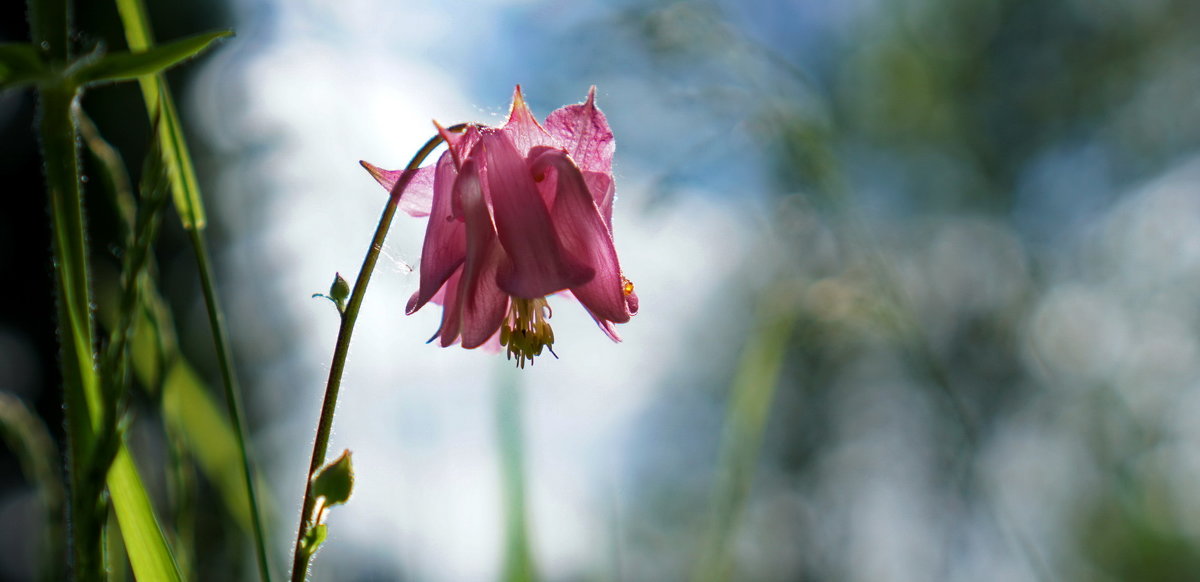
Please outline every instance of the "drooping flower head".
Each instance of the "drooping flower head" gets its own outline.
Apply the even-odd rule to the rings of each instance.
[[[559,108],[540,125],[526,105],[518,85],[506,124],[499,128],[471,125],[461,135],[438,128],[449,147],[435,165],[414,170],[400,196],[399,207],[414,216],[429,216],[420,264],[420,285],[406,306],[410,315],[431,301],[444,305],[441,325],[434,337],[444,348],[457,343],[471,349],[497,339],[520,367],[552,346],[554,339],[547,296],[557,293],[573,295],[609,337],[620,342],[614,324],[627,322],[639,307],[632,283],[623,276],[613,244],[611,219],[615,188],[612,172],[614,138],[603,113],[596,107],[594,86],[583,103]],[[382,186],[390,191],[406,171],[389,171],[361,162]]]

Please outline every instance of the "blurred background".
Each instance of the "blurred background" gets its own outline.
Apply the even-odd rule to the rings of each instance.
[[[323,293],[335,273],[356,274],[386,196],[356,162],[399,168],[432,133],[431,121],[501,123],[517,82],[537,116],[583,99],[592,84],[617,138],[615,244],[642,305],[615,345],[569,300],[553,302],[557,355],[521,371],[498,355],[423,344],[438,327],[439,309],[402,314],[415,286],[425,220],[397,216],[365,303],[349,359],[330,451],[353,450],[357,477],[353,499],[330,516],[330,539],[314,561],[313,580],[827,580],[906,581],[1191,580],[1200,575],[1200,40],[1200,4],[1186,0],[529,1],[439,2],[233,0],[148,4],[160,41],[221,27],[238,35],[171,75],[207,201],[222,298],[233,338],[279,577],[289,560],[311,443],[338,322]],[[0,177],[6,205],[0,216],[0,390],[34,408],[57,440],[61,429],[46,206],[33,128],[33,93],[0,92]],[[159,493],[164,521],[196,580],[250,579],[254,570],[243,522],[224,508],[220,481],[192,474],[182,515],[170,456],[151,396],[139,403],[130,437],[146,479]],[[217,372],[192,258],[181,228],[169,219],[158,252],[162,287],[195,382],[221,404]],[[33,579],[42,523],[38,499],[13,453],[0,449],[0,580]],[[91,90],[82,104],[136,172],[150,130],[136,86],[125,84]],[[78,2],[79,42],[125,46],[114,7],[103,2]],[[111,211],[89,196],[94,259],[111,265]],[[6,2],[0,15],[0,41],[28,40],[23,2]]]

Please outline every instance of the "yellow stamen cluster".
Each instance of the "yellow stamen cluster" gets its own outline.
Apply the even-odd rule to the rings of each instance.
[[[507,347],[507,355],[510,360],[516,357],[518,368],[524,368],[526,361],[532,363],[534,357],[542,354],[543,348],[547,349],[557,357],[553,350],[554,335],[548,320],[553,313],[545,298],[529,299],[513,297],[508,311],[500,328],[500,343]]]

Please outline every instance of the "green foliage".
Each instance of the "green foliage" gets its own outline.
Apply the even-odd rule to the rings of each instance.
[[[150,120],[159,117],[160,103],[162,108],[159,132],[165,159],[169,168],[175,207],[185,229],[203,229],[206,223],[206,214],[194,168],[173,98],[160,74],[148,74],[138,78]],[[125,29],[126,39],[132,52],[149,50],[153,43],[145,8],[140,0],[115,0]]]
[[[1113,496],[1101,496],[1085,517],[1081,535],[1082,549],[1096,570],[1088,577],[1099,580],[1136,580],[1146,582],[1183,582],[1194,579],[1196,572],[1200,572],[1200,548],[1184,533],[1182,520],[1173,515],[1156,515],[1154,510],[1135,503],[1123,502]],[[1145,503],[1152,506],[1156,503]]]
[[[398,206],[398,197],[389,196],[376,228],[372,241],[343,314],[327,384],[309,469],[310,475],[316,474],[325,458],[332,429],[333,418],[351,338],[360,308],[389,228]],[[311,481],[305,490],[292,564],[292,582],[302,582],[306,577],[313,552],[306,540],[310,540],[312,525],[321,521],[313,513],[321,513],[317,503],[318,499]],[[415,170],[442,141],[441,135],[435,135],[426,142],[410,161],[406,169]],[[448,132],[462,132],[467,126],[460,124],[447,128]]]
[[[311,556],[327,538],[328,534],[328,527],[324,524],[319,524],[307,530],[301,542],[301,549]]]
[[[178,349],[179,344],[169,307],[159,291],[152,270],[144,269],[138,281],[138,305],[132,309],[134,320],[130,331],[129,366],[134,377],[149,395],[158,399],[168,432],[179,435],[203,475],[215,486],[230,516],[245,533],[253,535],[248,496],[238,470],[238,446],[233,430],[210,394],[208,386]],[[121,155],[106,142],[85,114],[78,117],[84,144],[95,157],[113,206],[119,237],[132,247],[138,206]],[[151,155],[144,165],[141,191],[160,193],[152,198],[160,201],[165,173],[161,159]],[[98,314],[101,322],[109,329],[119,329],[118,317],[126,312],[118,305],[119,301],[101,288],[98,304]]]
[[[505,518],[504,560],[502,580],[506,582],[532,582],[537,580],[537,570],[530,539],[528,520],[526,472],[522,426],[521,393],[518,373],[511,366],[503,366],[505,370],[496,398],[496,419],[499,432],[500,456]]]
[[[66,33],[72,27],[66,1],[31,2],[30,8],[33,36],[43,51],[34,50],[33,45],[5,45],[0,48],[0,86],[13,87],[36,83],[41,92],[39,126],[51,208],[61,341],[71,494],[70,503],[73,569],[76,579],[100,579],[105,575],[104,538],[108,502],[114,510],[122,540],[135,577],[144,580],[182,580],[180,570],[157,519],[134,460],[123,441],[131,355],[131,338],[142,326],[151,255],[165,199],[167,175],[179,176],[178,120],[164,90],[155,93],[155,138],[144,168],[139,200],[133,202],[121,158],[101,137],[77,106],[82,85],[116,81],[157,73],[199,53],[229,32],[208,33],[155,48],[135,47],[134,52],[106,54],[98,49],[73,61]],[[123,223],[122,298],[114,316],[105,356],[98,355],[92,319],[93,297],[77,149],[81,129],[114,186]]]
[[[324,521],[327,516],[328,508],[346,503],[352,494],[354,477],[350,450],[345,450],[338,458],[324,466],[313,476],[310,491],[316,502],[315,514],[310,520],[306,520],[307,526],[300,538],[297,548],[307,560],[317,551],[328,535],[328,529]]]
[[[26,43],[0,43],[0,90],[21,87],[36,83],[49,76],[49,72],[34,46]]]
[[[732,385],[718,463],[718,481],[710,505],[712,513],[702,552],[697,560],[693,578],[697,582],[713,582],[734,579],[730,543],[735,533],[759,458],[759,453],[782,370],[795,315],[781,299],[789,296],[780,289],[769,288],[759,303],[761,313],[757,316],[758,327],[743,351],[737,374]]]
[[[197,35],[139,51],[106,53],[99,47],[92,52],[77,59],[61,71],[47,64],[35,46],[27,43],[0,43],[0,89],[18,88],[41,83],[60,83],[68,87],[72,87],[129,80],[148,75],[155,75],[198,55],[219,39],[232,36],[232,31],[216,31]]]
[[[329,295],[332,300],[339,306],[339,311],[344,310],[344,303],[350,294],[350,287],[347,281],[339,273],[335,275],[335,279],[330,288]]]
[[[222,313],[217,298],[215,284],[206,244],[201,234],[206,222],[204,208],[194,169],[173,99],[162,76],[159,72],[138,77],[149,117],[156,121],[157,133],[171,181],[175,208],[183,226],[189,233],[199,273],[215,349],[219,360],[229,421],[240,458],[241,470],[252,528],[260,579],[264,582],[270,581],[270,570],[266,553],[264,528],[262,524],[249,455],[245,441],[239,394]],[[154,43],[144,4],[139,0],[115,0],[124,27],[128,45],[133,53],[152,52]],[[181,47],[178,54],[197,49],[195,45]],[[197,45],[207,46],[214,38],[198,40]]]
[[[136,79],[141,76],[158,74],[195,56],[207,49],[212,43],[219,39],[232,36],[232,31],[216,31],[200,34],[135,52],[108,53],[88,61],[73,71],[74,78],[80,84],[92,84]]]
[[[122,445],[112,464],[107,478],[108,487],[128,556],[136,579],[171,582],[183,580],[178,567],[156,518],[154,510],[137,468],[130,453]]]
[[[0,437],[16,455],[27,480],[37,488],[45,513],[45,545],[43,550],[41,579],[48,581],[62,580],[65,575],[64,561],[66,557],[64,513],[65,494],[60,473],[55,462],[60,456],[46,425],[17,398],[4,392],[0,392]]]
[[[349,284],[339,273],[335,273],[335,278],[330,287],[328,294],[324,294],[316,293],[312,295],[313,298],[322,297],[327,299],[334,303],[335,306],[340,314],[345,313],[346,301],[352,291]]]
[[[313,479],[313,494],[324,499],[323,504],[326,508],[346,503],[352,492],[354,481],[354,476],[350,450],[345,450],[339,457],[319,470]]]

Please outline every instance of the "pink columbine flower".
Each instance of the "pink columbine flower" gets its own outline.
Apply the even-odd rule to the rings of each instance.
[[[435,336],[444,348],[459,342],[465,348],[475,348],[497,339],[521,367],[554,343],[547,296],[557,293],[573,295],[611,339],[620,341],[613,324],[627,322],[639,307],[632,283],[623,276],[613,244],[611,219],[615,188],[612,174],[613,136],[603,113],[596,107],[594,86],[583,103],[557,109],[540,125],[526,105],[518,85],[506,124],[498,128],[471,125],[460,135],[439,128],[449,147],[435,165],[415,170],[400,195],[399,207],[414,216],[430,216],[420,263],[420,285],[406,306],[410,315],[431,301],[444,305],[441,325]],[[382,186],[390,191],[405,171],[389,171],[361,162]]]

